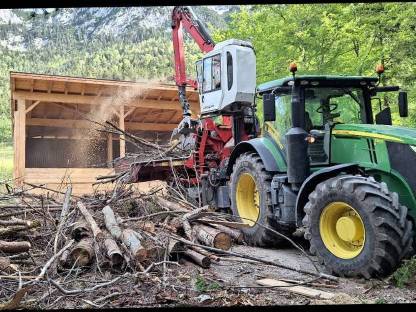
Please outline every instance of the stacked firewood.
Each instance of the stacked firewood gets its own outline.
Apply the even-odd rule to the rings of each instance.
[[[82,201],[77,201],[76,206],[79,213],[78,220],[72,225],[71,237],[75,242],[72,248],[65,251],[59,259],[60,266],[65,269],[77,267],[85,267],[91,265],[98,256],[101,267],[109,268],[113,271],[122,271],[130,267],[135,270],[140,270],[156,262],[170,259],[191,261],[204,268],[210,267],[211,261],[220,261],[219,257],[211,252],[205,250],[203,246],[207,246],[222,250],[229,250],[233,242],[242,244],[242,235],[240,231],[228,226],[243,226],[239,223],[227,221],[224,217],[220,217],[207,206],[192,210],[191,204],[175,202],[154,194],[152,201],[162,210],[152,215],[143,215],[131,218],[123,218],[109,205],[105,205],[94,218],[89,209]],[[148,219],[165,214],[164,222],[153,222]]]
[[[0,220],[0,271],[11,272],[17,271],[17,264],[29,261],[26,253],[30,250],[32,246],[30,242],[25,239],[25,237],[29,232],[33,232],[36,228],[40,226],[40,222],[37,220],[26,220],[12,216],[9,218],[5,217]]]

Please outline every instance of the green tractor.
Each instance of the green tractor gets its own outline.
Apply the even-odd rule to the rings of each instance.
[[[413,253],[414,226],[416,218],[416,130],[392,126],[390,106],[382,109],[379,95],[398,91],[399,114],[402,118],[408,115],[407,94],[395,86],[379,86],[379,77],[343,76],[296,76],[293,69],[293,76],[261,84],[257,88],[257,96],[262,96],[264,121],[261,136],[236,145],[229,159],[227,174],[230,178],[230,195],[232,212],[250,226],[243,229],[246,241],[257,246],[285,246],[286,240],[261,225],[265,225],[285,235],[301,234],[310,242],[310,250],[331,273],[342,276],[361,276],[367,278],[387,275],[397,268],[401,260]],[[380,110],[373,118],[373,108],[380,104]]]

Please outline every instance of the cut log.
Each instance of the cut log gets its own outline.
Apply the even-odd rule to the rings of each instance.
[[[116,217],[113,211],[110,206],[106,205],[102,210],[103,216],[104,214],[104,219],[105,225],[107,229],[110,233],[112,237],[113,237],[117,240],[120,240],[122,235],[122,231],[117,222]]]
[[[223,220],[219,220],[205,219],[202,218],[197,221],[200,222],[205,223],[210,225],[217,224],[226,226],[232,228],[237,229],[246,228],[250,227],[250,225],[245,223],[228,221]]]
[[[240,230],[236,229],[230,228],[226,226],[218,224],[211,224],[211,226],[221,231],[230,235],[233,240],[234,241],[239,244],[241,244],[243,241],[243,234]]]
[[[32,221],[25,220],[12,217],[12,219],[10,220],[0,220],[0,225],[5,226],[12,226],[19,225],[29,227],[32,223]]]
[[[124,258],[117,244],[114,240],[110,238],[106,238],[104,241],[104,245],[107,253],[108,258],[110,259],[111,267],[114,270],[119,271],[124,267],[125,263]]]
[[[194,241],[195,240],[195,236],[196,234],[193,230],[188,220],[184,219],[186,220],[182,220],[183,230],[184,228],[185,235],[190,241]]]
[[[182,220],[192,221],[201,217],[207,214],[205,213],[208,212],[209,212],[209,206],[207,205],[200,208],[194,210],[187,213],[182,216]]]
[[[203,268],[209,268],[211,263],[211,262],[210,258],[199,253],[193,250],[189,249],[187,249],[183,254],[192,260],[197,264]]]
[[[218,262],[220,261],[220,257],[217,256],[207,251],[202,248],[195,246],[189,246],[189,248],[203,255],[208,257],[212,260]]]
[[[31,246],[30,242],[26,241],[16,242],[9,242],[0,240],[0,251],[4,252],[5,253],[13,253],[28,252],[31,247]]]
[[[70,253],[70,256],[71,266],[75,264],[75,267],[86,266],[90,264],[94,258],[95,253],[94,250],[94,242],[92,238],[85,238],[80,241],[77,244],[74,248]]]
[[[84,217],[92,231],[94,238],[99,239],[103,238],[104,235],[100,229],[92,216],[85,206],[81,201],[77,201],[77,206],[81,213]]]
[[[74,238],[77,242],[84,238],[88,237],[90,236],[89,227],[87,223],[84,218],[79,218],[75,224],[73,226],[71,233],[72,238]]]
[[[121,239],[123,242],[131,252],[133,256],[138,262],[142,262],[146,258],[147,254],[146,250],[142,245],[137,235],[137,233],[131,229],[126,229],[122,231],[122,234]]]
[[[0,236],[8,236],[12,234],[16,234],[16,233],[34,228],[38,227],[42,224],[37,220],[33,220],[35,221],[26,221],[28,222],[27,225],[19,225],[11,226],[3,228],[0,228]]]
[[[177,203],[172,202],[165,199],[161,197],[155,197],[156,201],[163,209],[167,210],[184,212],[188,212],[191,211],[187,209]]]
[[[231,238],[229,234],[220,231],[220,230],[216,229],[203,225],[195,225],[194,228],[197,238],[202,244],[224,250],[229,250],[231,247]]]
[[[58,224],[55,236],[54,245],[54,254],[56,254],[58,247],[59,236],[63,225],[66,221],[67,215],[69,211],[70,207],[70,201],[72,190],[72,185],[69,185],[66,191],[62,209],[61,212],[59,224]]]
[[[255,281],[260,285],[265,286],[276,286],[283,290],[294,293],[303,295],[307,297],[318,299],[330,299],[334,298],[335,294],[307,287],[301,286],[295,286],[289,283],[278,280],[272,279],[263,279]]]

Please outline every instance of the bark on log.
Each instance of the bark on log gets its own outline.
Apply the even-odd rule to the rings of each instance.
[[[77,242],[86,237],[89,237],[90,235],[89,231],[89,227],[87,223],[83,218],[79,218],[75,224],[73,226],[71,233],[72,238],[74,238]]]
[[[191,259],[203,268],[209,268],[211,263],[211,262],[210,258],[199,253],[193,250],[189,249],[187,249],[183,254]]]
[[[243,234],[240,230],[236,229],[230,228],[226,226],[218,224],[211,224],[211,226],[217,229],[230,235],[233,240],[234,241],[239,244],[241,244],[243,241]]]
[[[131,229],[124,229],[122,233],[121,239],[123,242],[131,252],[133,256],[138,262],[142,262],[146,258],[147,254],[146,250],[142,245],[136,233]]]
[[[70,205],[70,201],[72,190],[72,185],[68,185],[65,195],[64,201],[61,212],[60,219],[56,232],[54,242],[54,254],[56,254],[58,247],[58,242],[60,233],[63,225],[66,221],[67,215],[69,211]]]
[[[209,212],[209,206],[207,205],[200,208],[198,208],[187,213],[182,216],[182,220],[188,220],[189,222],[199,218],[207,214],[205,213],[208,212]]]
[[[0,251],[4,252],[5,253],[11,253],[28,252],[31,247],[31,246],[30,242],[26,241],[16,242],[9,242],[0,240]]]
[[[231,247],[231,238],[229,234],[222,232],[217,229],[212,228],[204,225],[195,225],[194,228],[196,235],[197,239],[203,244],[224,250],[229,250]]]
[[[105,225],[107,229],[110,233],[112,237],[113,237],[117,240],[120,240],[122,235],[122,231],[117,222],[116,217],[113,210],[112,210],[110,206],[106,205],[102,210],[103,216],[104,214],[104,219]]]
[[[10,220],[0,220],[0,225],[5,226],[12,226],[19,225],[29,227],[32,223],[32,221],[25,220],[12,217],[12,219]]]
[[[4,228],[0,228],[0,236],[7,236],[13,234],[17,234],[15,233],[31,229],[37,227],[38,227],[42,224],[37,220],[33,220],[35,221],[27,221],[28,223],[28,225],[18,225],[6,227]]]
[[[177,203],[169,201],[161,197],[156,197],[156,202],[163,208],[167,210],[184,212],[188,212],[191,211],[187,209]]]
[[[104,241],[104,245],[106,249],[108,258],[110,259],[111,267],[114,270],[120,271],[124,266],[125,264],[124,258],[117,244],[114,240],[110,238],[106,238]]]
[[[190,241],[194,241],[195,239],[195,235],[197,234],[193,230],[188,220],[184,219],[186,220],[182,220],[183,227],[185,234],[185,235]]]
[[[80,211],[89,225],[93,233],[94,238],[99,239],[103,238],[104,235],[100,229],[92,216],[85,206],[81,201],[77,201],[77,206]]]
[[[89,265],[94,258],[95,253],[94,252],[94,242],[92,238],[85,238],[80,241],[77,244],[74,248],[70,253],[70,256],[71,266],[75,264],[75,267],[85,266]]]
[[[218,262],[220,261],[220,257],[217,256],[207,251],[202,248],[195,246],[191,246],[187,247],[203,255],[208,257],[212,260]]]

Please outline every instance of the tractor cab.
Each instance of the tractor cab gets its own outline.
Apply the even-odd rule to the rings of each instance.
[[[297,76],[295,80],[291,77],[280,79],[263,84],[258,87],[258,94],[263,95],[264,121],[264,131],[280,142],[284,150],[287,144],[285,134],[293,125],[293,119],[307,134],[307,152],[309,160],[311,166],[329,165],[330,161],[330,151],[331,131],[337,124],[384,124],[391,125],[391,112],[390,107],[381,108],[381,101],[377,94],[381,92],[399,91],[399,87],[378,87],[377,83],[379,79],[375,77],[349,76]],[[405,92],[399,92],[399,110],[402,117],[407,116],[407,98]],[[373,116],[374,102],[378,104],[379,112]],[[297,99],[296,106],[292,105],[293,96]]]

